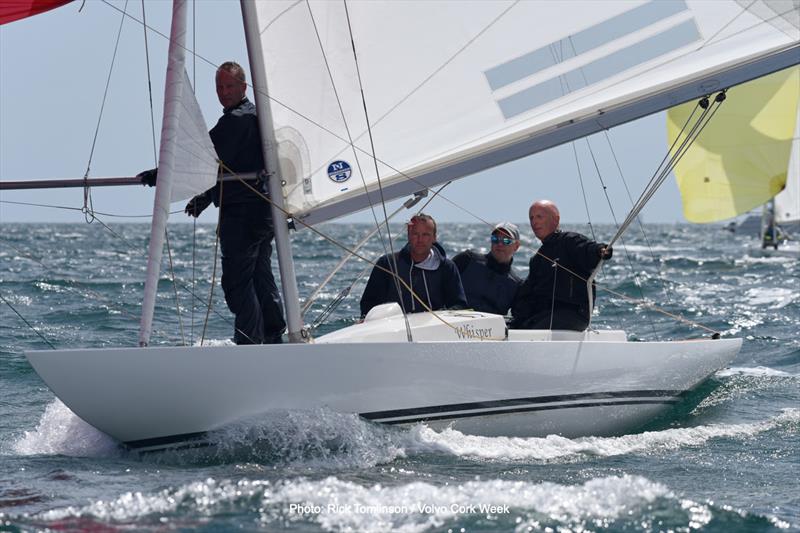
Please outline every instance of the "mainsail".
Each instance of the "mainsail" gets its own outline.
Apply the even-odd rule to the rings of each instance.
[[[699,137],[676,166],[675,175],[681,192],[684,215],[688,221],[698,223],[712,222],[731,218],[764,204],[781,192],[787,184],[787,175],[792,167],[790,160],[796,132],[800,91],[800,69],[794,67],[733,88],[728,93],[728,98]],[[668,140],[670,144],[678,137],[680,130],[694,109],[694,102],[670,109],[668,113]]]
[[[488,168],[800,62],[800,32],[794,6],[779,2],[698,1],[596,2],[339,2],[257,2],[258,20],[284,180],[287,208],[295,217],[313,224],[379,203],[378,178],[384,199],[394,198]]]

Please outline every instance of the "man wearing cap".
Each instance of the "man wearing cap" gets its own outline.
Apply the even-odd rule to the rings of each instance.
[[[461,275],[468,306],[477,311],[506,315],[510,309],[522,280],[512,268],[513,256],[520,246],[518,227],[510,222],[499,222],[492,230],[490,238],[491,245],[489,253],[483,254],[475,250],[466,250],[456,255],[453,259]]]
[[[381,256],[372,271],[360,302],[362,319],[376,305],[393,302],[399,302],[405,313],[412,313],[443,309],[464,309],[467,304],[458,270],[451,259],[447,258],[444,249],[437,241],[436,222],[430,215],[420,213],[411,218],[407,226],[408,243],[398,252]]]
[[[589,325],[589,306],[587,280],[601,259],[610,259],[613,251],[611,247],[594,241],[581,234],[573,232],[564,232],[559,229],[560,216],[557,206],[549,200],[541,200],[534,203],[529,210],[529,218],[532,230],[542,244],[530,261],[529,275],[519,289],[512,308],[513,320],[510,327],[521,329],[561,329],[582,331]]]

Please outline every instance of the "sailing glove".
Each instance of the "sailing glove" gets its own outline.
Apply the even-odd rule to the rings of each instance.
[[[599,251],[599,252],[601,259],[606,260],[611,259],[613,254],[613,247],[609,246],[603,246]]]
[[[211,203],[211,199],[209,194],[204,193],[196,196],[191,199],[187,204],[185,208],[185,213],[190,216],[198,217]]]
[[[147,170],[140,173],[135,176],[140,179],[141,183],[150,187],[156,186],[157,176],[157,168],[153,169]]]

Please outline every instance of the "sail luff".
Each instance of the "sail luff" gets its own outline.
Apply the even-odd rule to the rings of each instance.
[[[281,284],[284,300],[289,342],[299,342],[303,341],[302,330],[303,325],[292,252],[281,186],[281,174],[274,128],[273,124],[263,52],[261,46],[257,11],[253,0],[241,0],[241,6],[254,92],[254,96],[262,142],[262,146],[267,175],[269,176],[269,185],[276,251],[281,277]]]
[[[174,0],[168,57],[163,118],[162,124],[158,174],[148,255],[148,262],[140,325],[139,346],[147,346],[150,339],[162,255],[172,191],[172,183],[176,154],[176,141],[178,134],[185,61],[185,46],[187,11],[186,0]]]
[[[725,65],[696,76],[673,80],[669,85],[654,88],[626,101],[613,102],[603,109],[586,109],[558,119],[527,132],[521,132],[510,139],[460,153],[417,169],[404,170],[405,179],[383,182],[383,198],[389,200],[420,191],[448,181],[454,180],[546,150],[582,137],[626,123],[717,91],[755,79],[800,63],[800,43],[782,47],[748,61]],[[380,201],[380,195],[374,187],[368,192],[356,190],[331,202],[318,205],[311,210],[292,213],[295,217],[313,225],[358,211]]]

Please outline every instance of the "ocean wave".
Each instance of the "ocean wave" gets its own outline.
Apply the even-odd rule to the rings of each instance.
[[[452,429],[437,432],[425,426],[416,427],[418,451],[436,451],[448,453],[459,457],[486,460],[539,461],[544,462],[574,460],[584,457],[605,457],[634,454],[648,454],[693,446],[699,446],[714,438],[747,438],[800,421],[800,409],[786,409],[781,414],[761,422],[745,424],[720,424],[683,428],[676,428],[612,437],[583,437],[571,439],[554,435],[538,438],[481,437],[464,434]]]
[[[762,366],[756,367],[733,367],[720,370],[715,375],[718,377],[727,377],[739,375],[752,376],[770,376],[793,377],[797,377],[796,375]]]
[[[316,410],[276,412],[241,420],[208,433],[201,448],[167,451],[141,456],[144,461],[165,464],[224,464],[240,462],[282,466],[299,470],[310,468],[329,471],[344,468],[366,468],[414,455],[439,454],[470,460],[529,461],[548,463],[635,454],[648,454],[701,445],[715,438],[745,439],[787,425],[796,426],[800,420],[800,409],[785,409],[778,415],[760,422],[739,424],[721,424],[669,429],[612,437],[583,437],[571,439],[555,435],[539,438],[491,437],[467,435],[453,429],[436,431],[423,424],[407,428],[380,425],[368,422],[353,414],[342,414],[321,408]],[[29,431],[12,444],[12,450],[19,455],[56,454],[79,457],[112,457],[127,453],[119,442],[84,422],[57,399],[46,408],[36,429]]]
[[[651,530],[648,524],[659,529],[682,530],[702,528],[721,515],[720,522],[729,525],[756,521],[766,526],[770,519],[761,517],[748,518],[744,512],[678,498],[668,487],[639,476],[624,475],[591,479],[581,484],[569,485],[547,482],[496,480],[475,480],[456,485],[438,485],[419,481],[391,486],[376,484],[367,486],[333,477],[313,481],[304,477],[276,482],[264,480],[216,480],[211,478],[152,493],[129,492],[109,500],[99,500],[82,507],[73,506],[47,511],[29,518],[30,522],[51,527],[79,520],[112,524],[163,525],[175,522],[183,527],[191,527],[187,517],[197,525],[213,526],[215,518],[235,514],[263,527],[286,527],[296,524],[313,524],[327,531],[355,531],[374,532],[389,531],[422,532],[460,525],[480,529],[531,531],[614,529]]]
[[[44,455],[55,454],[76,457],[112,457],[120,454],[121,450],[117,441],[80,419],[64,404],[57,399],[47,406],[35,430],[25,432],[12,446],[12,450],[20,455]]]

